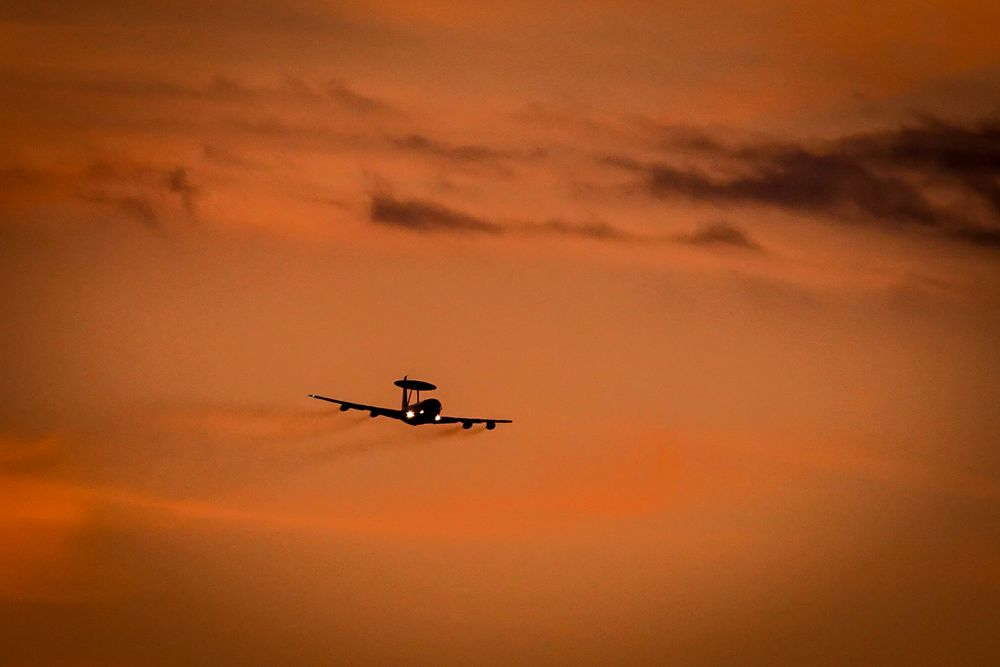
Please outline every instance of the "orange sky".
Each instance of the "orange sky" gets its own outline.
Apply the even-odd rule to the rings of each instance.
[[[983,664],[1000,660],[994,625],[1000,590],[1000,410],[1000,114],[1000,11],[995,3],[630,3],[143,2],[7,3],[0,8],[0,369],[0,663],[13,665],[368,664]],[[323,407],[306,393],[394,406],[393,380],[405,374],[435,382],[446,412],[514,418],[498,430],[417,429]]]

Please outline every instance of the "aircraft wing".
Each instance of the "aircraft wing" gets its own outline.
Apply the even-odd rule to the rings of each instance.
[[[487,424],[512,423],[512,420],[506,419],[469,418],[463,417],[459,417],[441,416],[440,420],[435,423],[448,424],[460,423],[469,425],[482,423]]]
[[[373,416],[384,416],[399,420],[403,420],[404,416],[401,410],[357,403],[345,401],[320,395],[310,394],[309,397],[316,399],[325,401],[340,405],[340,411],[354,410],[367,411]]]

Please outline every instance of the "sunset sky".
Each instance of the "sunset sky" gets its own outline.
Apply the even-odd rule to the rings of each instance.
[[[993,2],[438,2],[39,0],[0,4],[0,666],[469,664],[474,665],[992,664],[1000,659],[1000,4]],[[307,399],[309,393],[395,407],[403,374],[437,383],[445,414],[513,418],[494,432],[450,426],[413,428]]]

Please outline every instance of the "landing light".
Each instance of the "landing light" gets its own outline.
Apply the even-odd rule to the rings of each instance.
[[[434,419],[436,420],[434,421],[440,421],[441,419],[441,415],[435,415]]]
[[[414,411],[410,410],[409,409],[406,413],[406,417],[409,419],[413,418],[415,415]]]

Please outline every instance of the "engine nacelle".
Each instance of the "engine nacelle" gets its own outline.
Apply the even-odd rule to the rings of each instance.
[[[462,422],[462,428],[466,430],[471,429],[473,424],[469,421],[464,421],[466,422]]]
[[[494,430],[496,427],[496,423],[492,421],[488,421],[486,424],[486,429],[489,430]]]

